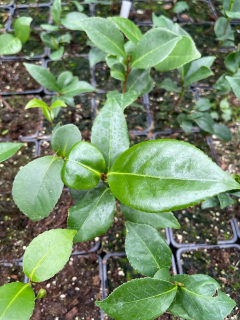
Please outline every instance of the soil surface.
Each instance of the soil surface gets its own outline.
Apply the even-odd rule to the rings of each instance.
[[[50,279],[40,284],[47,292],[47,296],[43,299],[36,300],[36,305],[31,320],[69,320],[73,319],[100,320],[100,309],[95,304],[95,300],[101,300],[101,288],[97,255],[93,254],[88,258],[83,256],[77,256],[70,258],[70,260],[60,272]],[[41,288],[38,284],[34,286],[35,293]]]
[[[135,15],[137,20],[143,22],[147,22],[152,21],[152,13],[155,13],[156,16],[164,15],[169,18],[172,16],[172,2],[168,1],[164,2],[165,3],[158,1],[153,1],[151,0],[146,2],[140,1],[134,1]]]
[[[0,92],[11,93],[17,92],[18,93],[27,91],[32,90],[37,90],[41,87],[40,86],[30,75],[27,71],[23,64],[23,62],[17,61],[6,61],[2,60],[1,62],[0,60]],[[41,66],[41,61],[33,63]]]
[[[206,274],[214,278],[218,281],[220,285],[223,292],[230,295],[231,298],[236,301],[237,305],[229,317],[225,319],[239,319],[240,311],[239,313],[240,299],[240,264],[239,266],[240,258],[240,250],[236,248],[225,248],[223,249],[201,249],[190,251],[183,252],[181,259],[183,269],[183,273],[186,273],[190,275],[199,273],[202,274]]]
[[[42,113],[41,108],[34,108],[26,110],[25,111],[25,107],[30,100],[38,97],[32,96],[26,95],[28,96],[13,96],[3,99],[0,98],[0,138],[8,138],[14,140],[19,139],[20,136],[33,136],[37,131],[41,129],[43,117]]]
[[[110,73],[110,69],[105,62],[99,62],[95,67],[95,73],[96,88],[99,90],[107,91],[112,91],[117,90],[121,92],[122,90],[121,83],[122,82],[118,80],[111,77]]]

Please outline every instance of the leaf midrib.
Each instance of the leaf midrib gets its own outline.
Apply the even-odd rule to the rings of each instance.
[[[184,287],[179,288],[182,290],[184,290],[190,293],[199,297],[207,300],[211,300],[213,302],[223,302],[216,299],[213,297],[209,297],[200,295],[194,292],[189,290]],[[229,301],[224,301],[224,303],[227,303],[232,304],[232,303],[231,301],[227,302]]]
[[[113,172],[109,172],[107,175],[107,176],[112,175],[125,175],[136,176],[148,178],[162,179],[169,180],[174,180],[191,181],[196,181],[213,182],[218,182],[221,180],[216,180],[198,179],[189,179],[185,178],[169,177],[163,177],[147,175],[142,174],[130,173]]]
[[[66,161],[69,161],[73,163],[77,164],[90,171],[91,171],[99,176],[101,176],[101,173],[100,172],[95,170],[88,166],[83,164],[80,162],[75,161],[70,159],[66,159]]]
[[[138,59],[133,62],[132,67],[133,68],[136,63],[143,59],[147,56],[151,54],[155,51],[162,47],[163,47],[173,42],[177,41],[177,39],[179,39],[178,41],[182,38],[180,37],[175,37],[177,38],[170,40],[172,41],[168,41],[168,42],[161,45],[148,52],[144,55],[140,56]],[[159,63],[164,60],[164,58],[159,62]]]
[[[14,297],[7,306],[3,312],[0,318],[1,320],[2,318],[8,309],[17,298],[23,290],[25,290],[26,287],[30,286],[30,285],[28,282]]]
[[[30,280],[32,280],[32,278],[34,274],[34,273],[37,269],[39,266],[49,254],[50,252],[56,248],[59,244],[60,243],[65,239],[69,237],[69,235],[67,235],[65,236],[52,247],[41,259],[37,264],[36,266],[31,273],[29,277]]]

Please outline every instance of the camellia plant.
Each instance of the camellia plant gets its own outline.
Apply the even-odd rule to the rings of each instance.
[[[39,221],[50,214],[61,195],[64,185],[68,186],[70,192],[76,203],[68,210],[68,229],[57,229],[44,232],[34,239],[26,249],[23,259],[23,269],[30,282],[26,284],[17,282],[4,285],[0,289],[0,319],[5,320],[15,319],[26,320],[31,317],[34,307],[35,299],[45,297],[47,292],[41,288],[35,297],[32,286],[49,279],[63,268],[71,255],[73,242],[81,242],[93,239],[107,231],[113,222],[117,199],[120,203],[122,211],[127,219],[126,253],[133,268],[146,277],[128,282],[117,288],[106,300],[95,302],[100,308],[116,320],[134,319],[139,320],[155,319],[167,310],[175,316],[189,320],[222,320],[229,315],[236,304],[228,295],[219,290],[219,284],[207,275],[183,275],[171,276],[169,271],[172,258],[171,250],[157,229],[169,227],[179,228],[179,223],[170,211],[186,208],[226,192],[240,192],[239,177],[232,177],[218,166],[201,151],[192,145],[184,142],[166,139],[143,142],[129,148],[129,136],[124,110],[135,101],[137,97],[151,90],[153,82],[149,72],[152,67],[160,71],[166,71],[178,68],[184,73],[184,81],[194,82],[199,71],[203,67],[198,65],[200,54],[190,36],[176,24],[167,24],[167,20],[162,19],[159,23],[166,24],[152,29],[143,35],[135,24],[125,18],[115,17],[110,19],[90,18],[71,21],[84,30],[94,45],[106,55],[106,61],[110,68],[112,76],[122,81],[122,93],[112,91],[108,93],[106,102],[93,123],[90,143],[82,140],[81,133],[74,124],[54,127],[51,137],[51,146],[55,155],[41,157],[29,163],[18,172],[13,184],[13,198],[19,209],[33,221]],[[56,101],[73,102],[73,96],[80,93],[96,90],[87,83],[83,84],[70,73],[65,72],[57,79],[47,70],[38,66],[24,64],[31,75],[41,84],[50,90],[57,92]],[[39,106],[51,113],[56,109],[54,104],[49,107],[33,100],[29,106]],[[123,34],[130,40],[125,43]],[[205,71],[210,72],[206,66]]]

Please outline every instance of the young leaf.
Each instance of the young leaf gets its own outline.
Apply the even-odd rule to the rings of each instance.
[[[99,113],[95,120],[92,128],[91,143],[97,147],[102,153],[106,162],[106,169],[108,172],[115,161],[124,151],[128,149],[129,145],[129,139],[127,127],[126,120],[124,116],[123,111],[117,103],[113,99],[109,99]]]
[[[233,40],[234,42],[234,31],[233,31],[230,23],[228,23],[228,19],[225,18],[225,17],[221,17],[215,22],[214,27],[214,31],[217,38],[217,40],[221,41],[226,40]]]
[[[222,193],[217,196],[220,203],[221,210],[222,209],[223,209],[235,203],[233,199],[226,193]]]
[[[43,109],[44,108],[48,108],[47,104],[43,101],[38,99],[33,99],[29,101],[25,107],[25,109],[34,108],[39,107]]]
[[[48,89],[48,90],[60,92],[60,89],[55,78],[50,71],[40,66],[32,64],[26,63],[24,63],[24,65],[32,77],[41,85]]]
[[[127,205],[136,209],[148,212],[161,212],[185,208],[225,191],[229,190],[240,189],[240,185],[225,172],[209,159],[204,153],[188,143],[172,140],[156,140],[152,141],[143,142],[132,147],[123,153],[115,162],[107,176],[110,187],[114,195],[122,202]]]
[[[103,156],[99,150],[93,145],[85,141],[81,141],[73,146],[70,150],[67,157],[62,170],[62,179],[65,184],[69,187],[76,189],[89,189],[94,187],[98,184],[102,174],[105,170],[106,164]]]
[[[130,222],[126,222],[127,234],[125,243],[127,256],[130,263],[135,270],[142,274],[146,276],[153,277],[156,272],[164,268],[170,268],[171,264],[172,257],[172,253],[170,248],[161,234],[154,228],[148,225],[144,224],[137,224]]]
[[[39,291],[37,296],[36,299],[41,299],[45,297],[46,297],[47,293],[45,289],[41,288]]]
[[[13,197],[14,201],[22,212],[28,216],[33,221],[39,221],[50,214],[57,202],[61,194],[63,188],[63,184],[60,175],[63,164],[63,160],[61,158],[54,156],[47,156],[35,160],[29,163],[20,170],[15,178],[13,185]]]
[[[31,281],[36,282],[41,282],[47,280],[53,276],[62,269],[67,262],[72,252],[73,238],[76,233],[76,230],[58,229],[52,229],[54,230],[47,231],[34,238],[27,248],[24,255],[23,260],[23,268],[24,272]]]
[[[54,37],[53,34],[45,32],[41,32],[40,36],[42,41],[44,42],[45,46],[46,46],[53,50],[58,50],[59,44],[59,39],[58,37]]]
[[[65,95],[66,97],[70,97],[83,93],[89,92],[96,91],[96,88],[95,88],[87,82],[85,81],[80,81],[76,82],[73,82],[71,83],[67,86],[61,89],[61,93]]]
[[[67,105],[62,101],[58,101],[58,100],[54,102],[53,102],[50,107],[51,109],[55,109],[61,107],[67,107]]]
[[[166,78],[163,82],[158,85],[159,88],[164,89],[168,91],[178,92],[181,90],[179,90],[177,85],[169,78]]]
[[[129,73],[126,85],[126,92],[135,91],[137,92],[139,96],[142,96],[147,93],[150,92],[153,86],[153,81],[150,75],[150,69],[143,70],[139,69],[133,68]]]
[[[73,12],[69,13],[63,18],[61,20],[62,25],[66,28],[70,30],[78,30],[83,31],[84,29],[80,26],[79,22],[81,22],[81,20],[88,18],[88,16],[82,13],[78,12]]]
[[[89,54],[89,59],[90,67],[93,67],[98,63],[105,60],[106,56],[106,53],[105,53],[98,48],[94,47],[90,49]]]
[[[58,83],[59,88],[61,88],[61,89],[67,86],[71,83],[73,79],[73,75],[72,72],[68,71],[64,71],[66,72],[62,72],[59,76],[57,80],[57,85]]]
[[[240,19],[240,12],[225,11],[226,16],[231,19]]]
[[[211,104],[209,100],[204,98],[200,98],[197,102],[195,107],[194,105],[194,110],[202,112],[205,111],[209,110],[211,108]]]
[[[76,143],[81,141],[82,137],[80,132],[78,128],[74,125],[73,124],[69,124],[61,127],[57,129],[54,133],[51,138],[51,146],[54,151],[58,156],[62,156],[64,158],[66,157],[70,150]]]
[[[201,207],[203,209],[211,208],[217,206],[221,205],[220,204],[218,198],[219,197],[213,197],[211,198],[206,200],[202,202]]]
[[[0,145],[0,162],[4,161],[9,158],[13,156],[24,144],[25,143],[14,143],[6,142],[8,143],[1,142]]]
[[[135,44],[137,44],[143,36],[139,28],[131,21],[125,18],[121,17],[109,17],[108,20],[115,22],[119,29],[125,34],[127,38]]]
[[[155,275],[154,274],[154,279],[158,279],[166,281],[170,281],[170,277],[171,277],[169,270],[170,269],[162,269],[158,271],[157,271]]]
[[[124,66],[120,63],[117,63],[113,65],[110,71],[111,75],[111,77],[112,77],[121,81],[124,81],[125,79],[125,70]]]
[[[84,6],[82,5],[77,1],[71,1],[74,3],[78,10],[80,12],[84,11]]]
[[[123,111],[124,111],[126,107],[130,105],[136,100],[138,96],[137,92],[133,91],[129,91],[129,92],[123,94],[116,91],[112,91],[107,94],[108,99],[113,99]]]
[[[22,47],[22,42],[17,38],[10,34],[2,34],[0,37],[0,55],[10,55],[15,54],[21,51]]]
[[[52,25],[46,24],[42,24],[40,25],[41,27],[42,28],[49,31],[59,31],[59,27]]]
[[[214,123],[213,126],[214,134],[226,142],[229,142],[232,138],[232,134],[229,128],[225,125],[220,124],[216,123]]]
[[[16,37],[23,43],[24,43],[29,39],[30,33],[30,25],[33,19],[29,17],[21,17],[17,19],[14,24],[14,29]]]
[[[176,312],[178,307],[186,312],[190,317],[190,319],[201,320],[217,320],[224,319],[232,310],[236,304],[232,299],[225,294],[220,291],[217,292],[217,296],[213,297],[220,286],[216,281],[208,276],[199,274],[197,275],[187,276],[182,275],[181,283],[185,286],[178,287],[178,291],[174,303],[169,307],[169,311],[176,316],[181,317],[183,315]],[[176,277],[172,277],[171,280],[174,281],[178,281]]]
[[[174,27],[174,22],[170,19],[164,16],[165,15],[158,16],[157,17],[155,13],[152,13],[153,26],[156,27],[166,28],[170,30]]]
[[[226,67],[229,71],[233,73],[237,72],[238,69],[240,65],[240,51],[236,51],[238,52],[233,52],[229,54],[228,55],[225,60],[224,62]]]
[[[226,76],[227,81],[229,82],[231,86],[233,91],[238,99],[240,100],[240,77],[232,77]]]
[[[25,284],[20,282],[14,282],[3,285],[5,286],[0,287],[0,320],[11,320],[15,319],[22,320],[29,320],[32,315],[34,307],[35,301],[35,296],[33,291],[31,288],[29,283]]]
[[[74,238],[74,242],[80,242],[90,240],[96,237],[101,235],[108,230],[112,223],[114,217],[115,207],[115,197],[111,194],[111,190],[105,186],[98,186],[88,191],[83,197],[77,204],[69,209],[68,224],[68,228],[78,230]]]
[[[189,8],[188,4],[184,1],[179,1],[174,5],[173,12],[176,13],[181,13],[186,10],[189,10]]]
[[[98,306],[111,317],[118,320],[124,320],[128,319],[137,320],[150,320],[156,318],[166,311],[176,295],[177,290],[177,286],[171,283],[157,279],[144,278],[142,279],[136,279],[124,284],[113,291],[113,292],[109,297],[102,301],[95,302],[97,306]]]
[[[129,221],[140,224],[146,224],[151,226],[157,229],[169,227],[169,228],[173,228],[177,229],[181,227],[177,220],[174,216],[172,212],[152,213],[145,212],[131,208],[121,203],[120,206],[123,214]]]
[[[60,24],[60,20],[62,11],[61,0],[54,0],[53,5],[51,7],[51,12],[53,19],[55,23],[55,24],[59,26]]]
[[[197,117],[193,119],[192,120],[197,123],[198,126],[203,130],[209,133],[214,134],[214,130],[213,128],[214,122],[210,114],[206,113],[202,113],[200,117]],[[192,115],[194,115],[193,113]]]
[[[126,58],[124,47],[124,39],[122,33],[116,28],[115,23],[106,19],[100,18],[88,18],[79,22],[79,24],[85,31],[90,39],[98,48],[104,52],[109,54],[116,55]]]
[[[166,29],[160,28],[152,29],[143,35],[143,36],[136,46],[131,60],[132,64],[132,67],[143,69],[149,68],[158,64],[166,58],[171,52],[177,43],[182,37]]]
[[[201,56],[200,52],[197,49],[194,42],[191,38],[191,37],[187,35],[183,35],[182,37],[183,38],[178,41],[173,49],[165,59],[161,62],[155,66],[155,69],[162,72],[165,71],[174,70],[172,69],[178,68],[189,62],[200,58]]]
[[[212,75],[214,74],[212,72],[208,67],[202,66],[197,71],[192,74],[186,79],[185,78],[184,84],[184,88],[187,88],[192,84],[206,78],[211,76]]]
[[[62,58],[64,51],[64,47],[62,46],[60,47],[59,48],[59,49],[51,53],[50,58],[50,59],[55,60],[60,60]]]

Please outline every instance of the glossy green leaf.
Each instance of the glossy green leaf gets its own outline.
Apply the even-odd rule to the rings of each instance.
[[[109,68],[111,68],[115,63],[119,63],[119,58],[118,60],[117,56],[111,55],[107,55],[106,60],[106,62]]]
[[[62,11],[61,0],[54,0],[54,1],[51,7],[51,12],[53,20],[56,25],[60,25],[60,20]]]
[[[27,248],[24,255],[23,260],[23,268],[24,272],[31,281],[36,282],[41,282],[47,280],[53,276],[62,269],[67,262],[72,252],[73,238],[76,233],[76,230],[58,229],[52,229],[54,230],[47,231],[34,238]]]
[[[178,92],[181,90],[179,90],[177,85],[169,78],[166,78],[163,82],[158,85],[159,88],[164,89],[168,91]]]
[[[124,320],[128,319],[137,320],[150,320],[156,318],[166,311],[174,298],[177,290],[177,286],[171,283],[157,279],[147,278],[137,279],[124,284],[113,291],[113,293],[107,298],[105,300],[96,302],[97,307],[98,306],[111,317],[117,320]]]
[[[71,197],[74,201],[76,203],[78,203],[89,190],[78,190],[70,188],[68,189]]]
[[[221,124],[215,123],[213,125],[214,134],[226,142],[230,141],[232,138],[232,134],[230,130],[227,126]]]
[[[112,223],[114,215],[116,204],[115,198],[112,194],[110,189],[105,186],[98,186],[88,191],[78,203],[69,209],[68,224],[68,228],[78,230],[74,238],[74,242],[81,242],[93,239],[96,237],[101,235],[108,230]]]
[[[166,28],[170,30],[173,28],[174,24],[174,22],[170,19],[164,16],[165,15],[156,16],[156,14],[154,13],[152,13],[153,26],[156,27]]]
[[[25,109],[33,108],[37,107],[46,108],[48,107],[46,103],[44,101],[37,99],[33,99],[29,101],[25,107]]]
[[[199,274],[195,275],[182,277],[181,282],[184,286],[178,287],[178,290],[174,304],[169,309],[170,312],[177,316],[183,316],[176,313],[176,305],[187,313],[190,317],[190,319],[201,320],[223,320],[232,310],[236,304],[230,297],[220,291],[217,292],[217,296],[213,297],[220,286],[216,281],[208,276]],[[175,276],[170,279],[174,281]]]
[[[116,63],[111,67],[110,74],[111,72],[111,77],[112,77],[121,81],[125,81],[125,75],[126,77],[125,73],[126,74],[124,66],[120,63]]]
[[[112,91],[108,93],[107,96],[109,99],[113,99],[123,111],[124,111],[126,107],[132,104],[138,97],[138,96],[137,92],[133,91],[129,91],[129,92],[123,94],[116,91]]]
[[[200,58],[201,56],[200,52],[197,49],[194,42],[191,38],[190,36],[184,35],[183,35],[181,39],[178,41],[173,49],[165,59],[161,62],[155,66],[156,70],[161,71],[167,71],[172,70],[176,68],[178,68],[189,62]]]
[[[62,58],[64,51],[64,47],[62,46],[60,47],[59,48],[59,49],[51,53],[50,58],[50,59],[55,60],[60,60]]]
[[[60,101],[56,100],[58,101],[53,102],[50,107],[51,109],[55,109],[61,107],[66,107],[68,106],[64,103],[66,102]]]
[[[58,50],[59,46],[59,39],[58,37],[54,37],[53,34],[46,32],[41,32],[40,36],[42,41],[44,42],[45,46],[46,46],[53,50]]]
[[[106,56],[106,53],[105,53],[98,48],[94,47],[90,49],[89,54],[89,59],[90,67],[93,67],[98,63],[105,60]]]
[[[24,43],[29,39],[30,33],[30,25],[33,19],[29,17],[21,17],[17,19],[14,24],[14,29],[16,37],[23,43]]]
[[[201,67],[187,78],[184,82],[184,88],[187,88],[192,84],[206,78],[211,76],[212,75],[213,75],[212,71],[207,67],[203,66]]]
[[[96,88],[95,88],[87,82],[85,81],[79,81],[77,82],[73,82],[71,83],[67,86],[62,89],[61,92],[63,94],[67,97],[70,97],[83,93],[96,91]]]
[[[59,76],[57,80],[58,85],[61,89],[69,85],[72,81],[74,77],[73,76],[72,72],[68,71],[63,71],[65,72],[62,72]]]
[[[106,165],[104,158],[100,151],[93,145],[85,141],[81,141],[73,146],[68,154],[63,166],[62,173],[62,179],[65,184],[69,187],[76,189],[89,189],[95,187],[99,182],[102,173],[104,173]]]
[[[127,205],[136,209],[148,212],[161,212],[185,208],[225,191],[229,190],[240,189],[240,185],[235,181],[231,177],[208,158],[204,153],[188,143],[172,140],[152,140],[135,145],[123,153],[115,162],[107,176],[110,187],[114,195],[122,202]]]
[[[59,27],[52,25],[46,24],[42,24],[40,25],[41,27],[42,28],[49,31],[59,31]]]
[[[151,91],[153,86],[153,80],[150,75],[150,69],[143,70],[134,68],[129,73],[126,85],[126,92],[132,91],[136,91],[140,97],[147,93]]]
[[[154,228],[148,225],[144,224],[137,224],[127,221],[126,224],[127,232],[125,244],[127,257],[132,267],[140,273],[146,276],[153,277],[158,270],[165,268],[170,268],[171,264],[172,257],[172,253],[170,248],[161,234]]]
[[[166,281],[170,281],[170,277],[171,277],[169,270],[170,269],[162,269],[158,271],[157,271],[155,275],[154,274],[154,279],[158,279]]]
[[[223,73],[213,86],[214,89],[218,90],[218,93],[221,94],[228,94],[231,90],[231,86],[227,79],[226,78],[226,74],[227,76],[226,72],[224,75]]]
[[[120,206],[123,214],[129,221],[140,224],[146,224],[158,229],[163,228],[169,227],[170,228],[176,228],[176,229],[180,228],[180,225],[177,220],[174,216],[172,212],[152,213],[145,212],[131,208],[121,203]]]
[[[106,53],[120,56],[126,58],[124,47],[124,39],[122,33],[116,28],[115,23],[106,19],[101,18],[97,18],[89,18],[81,21],[79,24],[86,32],[91,41],[101,50]]]
[[[173,12],[176,13],[181,13],[186,10],[189,10],[189,6],[188,6],[187,2],[183,1],[179,1],[174,5]]]
[[[19,143],[1,142],[0,145],[0,162],[4,161],[9,158],[13,156],[24,144],[25,143]]]
[[[204,209],[211,208],[217,206],[221,205],[220,204],[218,198],[219,197],[213,197],[209,199],[208,199],[203,202],[202,201],[201,208]]]
[[[195,107],[194,105],[194,110],[202,112],[205,111],[209,110],[211,108],[211,104],[209,100],[205,98],[199,98],[201,99],[197,100]]]
[[[33,291],[31,288],[29,283],[14,282],[10,283],[4,285],[4,286],[0,287],[0,320],[11,320],[15,319],[20,320],[29,320],[32,315],[34,307],[35,301],[35,296]]]
[[[182,128],[185,133],[188,134],[191,132],[193,125],[193,123],[192,122],[188,120],[184,120],[181,125]]]
[[[115,22],[118,27],[125,35],[129,40],[136,44],[137,44],[142,37],[143,36],[140,30],[132,21],[122,17],[111,17],[107,19]]]
[[[59,101],[59,100],[64,102],[68,105],[74,107],[75,107],[75,105],[74,98],[72,97],[66,97],[65,95],[57,96],[57,95],[52,98],[52,102]],[[54,115],[57,110],[60,111],[60,109],[56,109],[52,111],[54,111]]]
[[[66,28],[70,30],[78,30],[82,31],[84,30],[80,25],[81,20],[88,18],[88,17],[86,14],[78,12],[73,12],[69,13],[63,18],[61,20],[62,25]]]
[[[229,82],[231,86],[233,91],[238,99],[240,100],[240,77],[232,77],[226,76],[227,81]]]
[[[32,64],[26,63],[24,63],[24,65],[30,74],[39,84],[52,91],[56,91],[59,92],[60,90],[60,89],[55,78],[50,71],[40,66]]]
[[[60,174],[63,165],[63,161],[61,158],[54,156],[45,156],[29,163],[20,170],[15,178],[13,185],[13,197],[14,201],[22,212],[28,216],[33,221],[37,221],[42,219],[50,214],[57,202],[62,192],[63,186]]]
[[[223,209],[229,206],[234,204],[235,203],[233,199],[226,193],[222,193],[217,196],[220,203],[221,210],[222,209]]]
[[[136,46],[136,47],[131,60],[132,64],[132,67],[144,69],[149,68],[158,64],[166,58],[171,52],[177,43],[181,38],[181,36],[177,35],[170,31],[166,29],[160,28],[155,28],[157,29],[152,29],[143,35],[143,36]]]
[[[225,11],[226,16],[231,19],[240,19],[240,12]]]
[[[206,113],[202,113],[202,115],[201,116],[194,119],[193,120],[201,129],[209,133],[214,134],[214,128],[213,130],[214,121],[210,115],[211,114]]]
[[[76,126],[72,124],[68,124],[61,127],[54,132],[54,134],[51,138],[51,144],[52,148],[57,155],[62,157],[65,158],[69,152],[72,147],[78,142],[80,142],[82,138],[81,134],[79,130]]]
[[[227,55],[227,56],[224,62],[226,67],[229,71],[233,73],[237,72],[237,71],[240,66],[240,51],[236,51],[238,52],[233,52]]]
[[[226,40],[233,40],[234,42],[234,32],[232,29],[231,24],[228,23],[228,19],[225,18],[225,17],[221,17],[215,22],[214,27],[214,31],[217,38],[217,40],[221,41]]]
[[[22,42],[17,38],[10,34],[4,34],[0,35],[0,55],[10,55],[15,54],[21,51],[22,47]]]
[[[92,129],[91,141],[102,153],[106,162],[106,169],[108,172],[115,161],[124,151],[128,149],[129,145],[129,140],[126,120],[124,116],[123,111],[116,101],[112,99],[108,99],[104,107],[100,111],[94,122]]]

